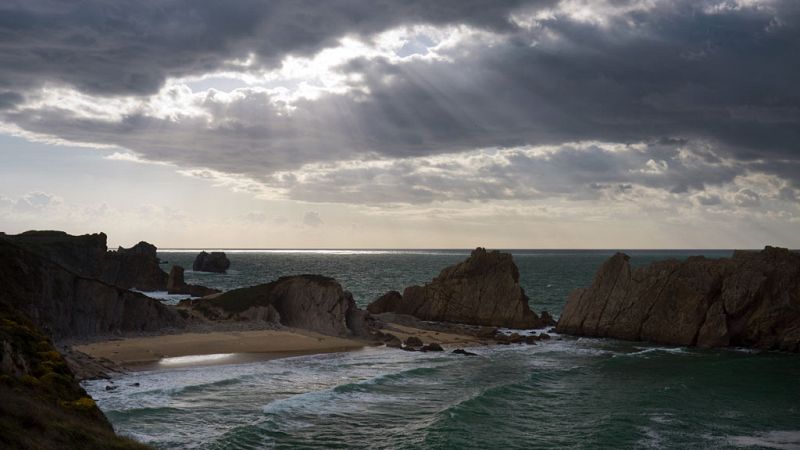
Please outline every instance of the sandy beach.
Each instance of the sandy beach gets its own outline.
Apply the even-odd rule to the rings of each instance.
[[[387,323],[386,327],[380,331],[392,334],[404,341],[411,336],[419,337],[425,344],[434,342],[444,345],[464,345],[475,344],[481,341],[474,336],[440,331],[428,330],[395,323]]]
[[[261,330],[256,331],[193,333],[119,339],[79,345],[72,348],[95,358],[105,358],[125,368],[132,369],[149,368],[160,361],[182,361],[176,358],[203,355],[232,355],[225,363],[260,359],[269,359],[296,355],[354,350],[365,346],[363,341],[327,336],[303,330]],[[250,355],[236,357],[234,355]],[[209,362],[215,360],[210,357]],[[184,359],[189,362],[194,360]]]
[[[357,350],[369,344],[363,341],[324,335],[305,330],[282,330],[226,331],[203,333],[189,333],[117,339],[73,346],[75,350],[98,360],[106,359],[127,370],[142,370],[193,365],[230,364],[302,355]],[[383,330],[404,340],[410,336],[417,336],[426,343],[434,342],[453,346],[474,344],[478,342],[474,336],[420,329],[392,323]]]

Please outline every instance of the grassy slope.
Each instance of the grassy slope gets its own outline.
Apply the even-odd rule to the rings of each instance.
[[[0,396],[0,448],[25,449],[143,449],[147,447],[132,440],[116,436],[108,421],[92,400],[77,382],[63,359],[46,336],[34,326],[26,316],[0,301]]]

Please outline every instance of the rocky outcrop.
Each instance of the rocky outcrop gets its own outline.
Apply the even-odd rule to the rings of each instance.
[[[379,314],[396,311],[399,307],[403,299],[402,295],[397,291],[389,291],[375,300],[367,306],[367,311],[373,314]]]
[[[201,251],[194,260],[193,265],[193,270],[196,271],[221,273],[225,273],[230,266],[230,262],[225,253],[223,252],[214,252],[208,253],[204,251]]]
[[[61,265],[10,241],[0,239],[0,301],[23,312],[39,327],[55,339],[78,338],[129,332],[152,331],[173,327],[183,327],[184,321],[177,311],[143,295],[111,285],[99,280],[74,273]]]
[[[117,252],[112,251],[106,252],[102,273],[99,278],[107,283],[127,289],[135,289],[143,291],[165,291],[168,276],[160,267],[160,262],[156,255],[157,248],[153,245],[143,241],[128,249],[119,246]]]
[[[15,449],[67,449],[74,448],[97,449],[141,449],[150,448],[129,439],[117,437],[107,419],[73,376],[66,362],[56,350],[49,338],[22,312],[5,302],[9,297],[6,292],[0,300],[0,400],[0,448]]]
[[[478,248],[473,251],[468,259],[456,265],[444,269],[438,276],[424,286],[412,286],[405,289],[401,297],[394,293],[386,294],[368,306],[368,310],[375,314],[390,312],[411,315],[423,320],[516,328],[534,328],[544,326],[548,324],[530,309],[528,299],[519,284],[519,272],[510,254]]]
[[[184,279],[184,267],[175,265],[171,269],[167,283],[167,290],[168,294],[172,294],[189,295],[193,297],[202,297],[218,293],[222,292],[216,289],[210,288],[204,286],[187,284]]]
[[[156,247],[146,242],[141,242],[130,249],[120,248],[116,251],[107,251],[107,236],[103,233],[75,236],[59,231],[30,231],[15,235],[1,235],[0,239],[10,241],[52,261],[80,276],[99,279],[107,283],[126,289],[136,289],[144,291],[165,291],[168,276],[159,266],[159,260],[156,254]]]
[[[351,294],[343,289],[341,285],[332,278],[316,275],[299,275],[280,278],[270,283],[229,291],[219,295],[185,302],[182,305],[202,314],[207,318],[215,320],[260,320],[337,336],[367,336],[371,329],[369,322],[369,315],[357,308]]]
[[[627,254],[618,253],[601,265],[590,288],[576,290],[570,295],[556,328],[558,332],[585,336],[608,337],[689,346],[712,347],[739,346],[800,352],[800,255],[781,248],[766,247],[762,252],[736,251],[732,258],[714,259],[693,256],[685,261],[669,260],[632,270]]]

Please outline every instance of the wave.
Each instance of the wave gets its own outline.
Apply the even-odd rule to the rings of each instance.
[[[651,347],[645,348],[641,347],[637,347],[639,351],[624,353],[616,353],[611,356],[614,357],[634,357],[647,356],[651,354],[657,353],[678,354],[689,354],[689,352],[686,348],[682,347]]]
[[[727,444],[735,447],[744,448],[758,447],[774,449],[796,449],[800,448],[800,431],[769,431],[750,436],[726,436]]]

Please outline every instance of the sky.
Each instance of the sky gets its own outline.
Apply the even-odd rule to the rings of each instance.
[[[800,249],[800,2],[793,0],[437,0],[270,0],[168,0],[114,1],[4,0],[0,6],[0,231],[15,233],[31,229],[59,229],[76,234],[105,231],[111,247],[146,240],[160,247],[311,248],[675,248],[758,248],[770,244]]]

